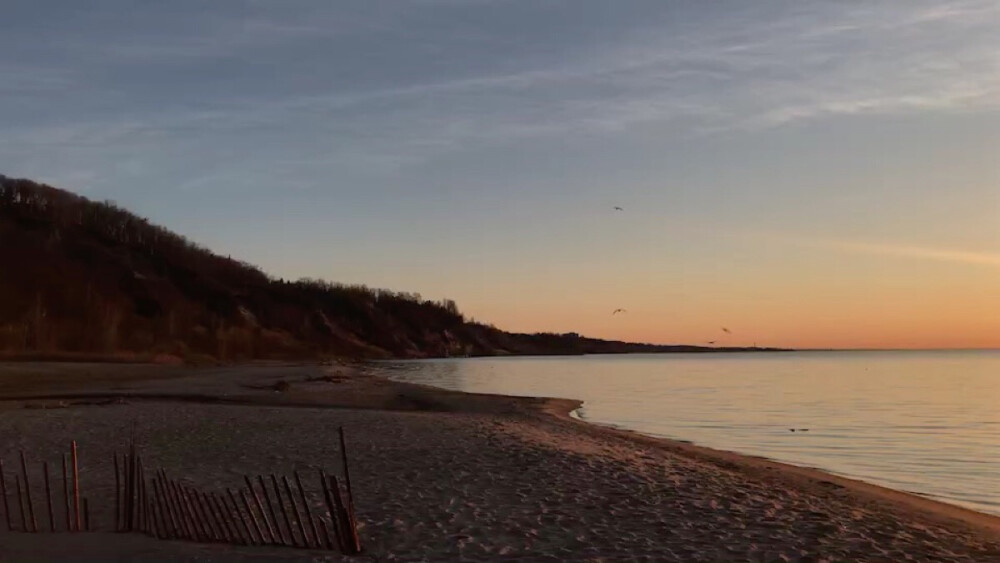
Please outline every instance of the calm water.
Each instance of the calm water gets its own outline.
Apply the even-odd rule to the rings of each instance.
[[[587,421],[624,427],[647,433],[818,468],[1000,515],[1000,351],[913,352],[813,352],[770,354],[659,355],[458,359],[387,363],[395,378],[465,391],[576,398],[586,402],[578,414]],[[790,428],[809,428],[808,432],[789,432]]]

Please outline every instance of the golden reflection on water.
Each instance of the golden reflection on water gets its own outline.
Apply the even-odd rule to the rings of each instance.
[[[806,352],[767,354],[697,354],[436,360],[388,363],[395,377],[467,391],[583,399],[580,417],[593,422],[616,425],[648,433],[819,468],[1000,515],[1000,351],[875,351],[869,352]]]

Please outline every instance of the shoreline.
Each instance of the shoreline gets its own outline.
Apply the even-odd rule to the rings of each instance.
[[[732,549],[755,548],[767,542],[779,542],[781,554],[819,548],[836,560],[864,558],[852,542],[875,550],[894,542],[904,547],[869,556],[879,560],[930,547],[906,538],[928,533],[923,543],[946,542],[934,560],[969,548],[973,560],[1000,559],[1000,517],[813,469],[593,423],[571,416],[582,400],[466,393],[387,379],[383,372],[351,366],[285,365],[213,368],[55,366],[38,364],[29,367],[33,377],[23,377],[23,370],[0,369],[0,422],[13,419],[17,432],[64,416],[86,421],[85,430],[105,424],[125,424],[125,415],[145,417],[147,412],[175,412],[228,414],[255,425],[258,411],[294,420],[341,419],[354,431],[390,449],[416,447],[425,440],[444,449],[460,443],[472,456],[442,458],[457,474],[417,473],[440,487],[443,503],[449,491],[461,486],[477,500],[478,511],[502,515],[513,506],[521,516],[496,516],[495,525],[536,511],[543,527],[551,510],[583,514],[611,530],[624,525],[622,534],[643,535],[649,554],[675,553],[665,559],[695,560],[702,551],[664,546],[663,522],[671,522],[670,533],[698,536],[699,530],[685,528],[692,523],[724,535],[765,525],[766,530],[731,537]],[[542,502],[531,492],[496,498],[510,487],[493,490],[487,484],[461,485],[455,481],[481,474],[506,481],[522,478],[509,456],[517,454],[544,471],[534,479],[555,479]],[[460,544],[471,553],[491,554],[492,544],[501,541],[499,528],[471,526],[467,517],[451,515],[457,533],[477,538]],[[375,556],[420,548],[392,544],[391,519],[373,516],[366,533],[378,539]],[[251,434],[257,439],[276,441],[282,459],[301,455],[282,441],[298,439],[278,429]],[[630,542],[602,547],[600,542],[566,539],[573,549],[616,554]],[[398,482],[398,474],[373,469],[371,495],[381,494],[379,483]],[[377,463],[401,463],[400,472],[423,456],[441,456],[433,449],[415,457],[400,454]],[[839,539],[821,547],[807,547],[818,529]],[[613,511],[587,508],[601,499],[622,499]],[[714,559],[746,559],[756,552],[714,552]],[[635,501],[648,495],[655,490],[657,502],[635,513]],[[716,549],[711,542],[698,537],[689,541],[701,550]],[[222,473],[236,460],[223,456],[213,470]],[[544,528],[557,536],[576,527],[561,520],[560,528]],[[146,423],[155,428],[177,424],[171,417]],[[419,531],[426,516],[402,518]],[[407,445],[393,442],[399,433],[415,433]],[[544,539],[536,538],[512,550],[534,549]],[[155,549],[177,550],[177,542],[158,542]],[[432,558],[455,555],[443,544]],[[21,537],[27,551],[10,554],[32,553],[31,538]],[[403,494],[427,499],[420,488]],[[448,439],[438,437],[438,426],[448,429]],[[425,542],[437,541],[434,531],[427,531]],[[374,513],[394,507],[365,507]],[[378,448],[358,454],[380,456]],[[394,429],[388,437],[373,429]],[[799,551],[783,551],[794,543]],[[581,489],[574,479],[590,484]],[[22,447],[27,439],[15,434]],[[770,527],[787,518],[780,528]]]
[[[758,473],[762,471],[778,471],[785,472],[811,483],[822,483],[828,487],[846,488],[856,493],[864,493],[881,502],[886,502],[902,508],[927,512],[933,520],[941,522],[955,521],[1000,537],[1000,515],[982,511],[925,495],[915,491],[899,489],[869,481],[864,477],[838,474],[822,467],[800,465],[793,461],[784,461],[757,454],[708,446],[684,439],[655,435],[613,424],[587,420],[572,414],[584,405],[584,401],[578,399],[537,397],[518,395],[500,395],[516,399],[549,400],[555,408],[548,408],[548,413],[555,417],[600,430],[611,436],[649,445],[658,445],[671,452],[700,459],[728,464],[736,462],[745,462],[747,469]],[[432,389],[453,392],[447,389],[426,385]],[[569,401],[569,407],[561,408],[561,401]],[[801,350],[808,352],[826,352],[826,350]],[[881,350],[868,350],[875,353]]]
[[[717,449],[685,441],[649,435],[633,430],[587,421],[570,414],[582,405],[582,401],[563,399],[552,399],[552,403],[546,405],[545,414],[580,427],[582,431],[598,433],[624,440],[662,448],[670,452],[715,464],[723,468],[734,469],[752,474],[760,478],[782,478],[798,486],[817,487],[838,491],[842,495],[851,495],[869,501],[884,503],[896,509],[913,511],[938,524],[966,526],[977,533],[984,533],[1000,540],[1000,516],[982,512],[930,498],[911,492],[886,487],[855,478],[837,475],[820,468],[807,467],[741,452]],[[572,401],[580,404],[570,409],[562,401]]]

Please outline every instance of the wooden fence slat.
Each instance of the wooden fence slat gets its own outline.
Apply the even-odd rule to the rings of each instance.
[[[228,543],[232,542],[230,531],[226,525],[223,518],[218,515],[213,505],[211,497],[208,493],[199,493],[203,504],[205,507],[213,523],[218,529],[220,534],[221,540]]]
[[[120,475],[117,452],[113,452],[114,477],[115,487],[115,503],[114,526],[115,531],[120,531],[121,515],[121,490]]]
[[[258,474],[257,478],[265,499],[274,527],[275,533],[272,534],[273,541],[277,544],[284,545],[288,545],[286,541],[274,508],[269,495],[265,482],[262,476]]]
[[[345,504],[349,507],[349,509],[353,514],[353,493],[349,469],[346,445],[345,431],[342,425],[339,429],[339,434],[341,450],[341,454],[347,495]]]
[[[163,496],[164,504],[167,510],[169,519],[174,531],[174,539],[180,539],[186,537],[186,534],[179,511],[167,486],[165,471],[161,469],[156,472],[156,485]]]
[[[211,493],[210,498],[221,518],[233,543],[243,544],[247,543],[241,534],[238,526],[233,521],[223,497],[216,493]]]
[[[51,493],[51,488],[49,474],[48,463],[43,461],[44,486],[45,490],[47,511],[49,523],[50,532],[54,533],[56,531]]]
[[[358,554],[361,551],[360,540],[357,534],[356,526],[341,495],[341,490],[338,482],[336,476],[330,476],[330,484],[339,513],[339,517],[345,541],[345,554],[350,555]]]
[[[62,459],[63,493],[65,519],[66,521],[66,528],[67,532],[73,532],[70,507],[69,485],[67,462],[66,454],[63,454]]]
[[[282,498],[276,475],[272,474],[270,475],[276,498],[277,504],[282,513],[285,524],[288,531],[288,537],[289,541],[286,545],[294,546],[297,545],[289,516]]]
[[[79,476],[78,455],[78,450],[76,441],[74,439],[71,443],[72,466],[73,480],[74,508],[75,512],[75,528],[78,532],[81,528],[81,516]]]
[[[207,504],[203,493],[192,489],[192,493],[197,504],[205,519],[207,527],[211,530],[214,540],[220,542],[225,541],[225,534],[223,530],[219,525],[217,520]]]
[[[26,532],[29,531],[26,516],[26,512],[23,503],[22,489],[19,475],[15,474],[15,481],[17,492],[17,497],[19,510],[21,518],[21,530]]]
[[[258,520],[253,510],[246,491],[240,488],[240,497],[243,503],[243,505],[253,525],[254,530],[260,539],[260,544],[265,546],[268,542]]]
[[[306,519],[312,532],[313,545],[318,548],[322,547],[322,545],[317,527],[307,500],[302,482],[297,471],[293,471],[293,475],[296,482],[297,487],[303,507]]]
[[[274,529],[265,511],[260,498],[256,491],[252,482],[248,476],[244,474],[244,480],[256,507],[264,522],[264,527],[267,531],[269,536],[268,543],[277,544],[278,542],[275,538]]]
[[[282,477],[282,478],[285,489],[288,495],[290,504],[302,539],[301,547],[309,547],[309,542],[301,516],[300,516],[294,496],[290,485],[286,475]]]
[[[197,539],[200,541],[211,541],[211,536],[204,526],[202,521],[193,504],[190,493],[188,488],[179,486],[181,497],[187,508],[195,528]]]
[[[3,497],[3,503],[7,527],[8,531],[12,531],[13,529],[11,518],[7,491],[2,458],[0,460],[0,493]]]
[[[197,541],[201,538],[197,529],[195,521],[181,491],[181,488],[176,481],[172,480],[168,482],[183,521],[187,532],[187,539]]]
[[[20,453],[20,457],[25,493],[27,504],[29,517],[30,529],[25,531],[37,532],[37,524],[31,492],[30,481],[29,475],[27,469],[26,461],[23,449]]]
[[[343,531],[339,522],[339,516],[336,504],[330,489],[329,481],[324,471],[319,468],[319,474],[324,494],[324,498],[330,515],[331,526],[337,546],[341,553],[346,553],[346,542],[343,536]]]
[[[161,529],[164,539],[172,539],[177,537],[177,531],[176,522],[169,510],[165,496],[160,485],[158,473],[154,471],[152,479],[152,490],[158,518],[161,523]]]
[[[231,502],[231,508],[239,518],[239,522],[242,526],[242,529],[245,533],[247,540],[250,545],[254,545],[256,542],[252,534],[244,515],[240,509],[234,494],[231,489],[227,488],[226,491]],[[222,498],[225,502],[225,497]]]

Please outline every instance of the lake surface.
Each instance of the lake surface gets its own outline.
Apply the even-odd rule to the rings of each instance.
[[[652,435],[692,441],[698,444],[761,456],[829,471],[994,514],[1000,514],[1000,351],[866,351],[727,354],[693,354],[421,360],[383,363],[393,378],[463,391],[582,399],[585,403],[578,413],[584,420],[632,429]]]

